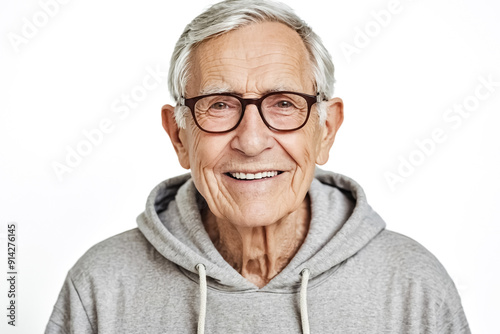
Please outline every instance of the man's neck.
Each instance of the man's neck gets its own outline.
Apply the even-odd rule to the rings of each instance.
[[[310,219],[310,201],[307,195],[300,208],[290,214],[281,220],[268,226],[250,227],[243,227],[235,225],[228,221],[215,217],[208,209],[203,212],[203,221],[206,229],[213,243],[224,259],[244,277],[260,288],[264,286],[284,268],[292,259],[302,244],[308,232]]]

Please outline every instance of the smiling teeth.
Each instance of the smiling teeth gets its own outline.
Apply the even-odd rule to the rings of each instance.
[[[277,171],[271,171],[269,172],[260,172],[255,174],[251,173],[230,173],[231,176],[237,179],[245,180],[250,180],[266,178],[273,177],[279,174],[278,173]]]

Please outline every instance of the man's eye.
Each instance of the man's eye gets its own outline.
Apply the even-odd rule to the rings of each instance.
[[[290,108],[295,106],[289,101],[282,100],[284,101],[279,101],[276,105],[280,108]]]
[[[227,109],[228,107],[228,105],[226,103],[222,102],[219,102],[212,104],[210,108],[213,109],[220,110]]]

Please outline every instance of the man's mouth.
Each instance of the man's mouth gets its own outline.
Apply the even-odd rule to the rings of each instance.
[[[233,172],[229,172],[225,174],[237,180],[257,180],[267,178],[272,178],[284,172],[281,171],[267,171],[263,172],[253,173]]]

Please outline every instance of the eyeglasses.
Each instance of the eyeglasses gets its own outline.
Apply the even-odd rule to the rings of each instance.
[[[237,128],[243,118],[247,106],[252,104],[256,106],[262,119],[266,126],[272,130],[279,131],[292,131],[300,129],[307,123],[310,113],[312,105],[321,101],[319,93],[317,96],[294,92],[285,91],[269,93],[258,99],[246,99],[227,93],[205,95],[182,100],[181,105],[187,106],[190,110],[196,125],[203,131],[210,133],[224,133],[229,132]]]

